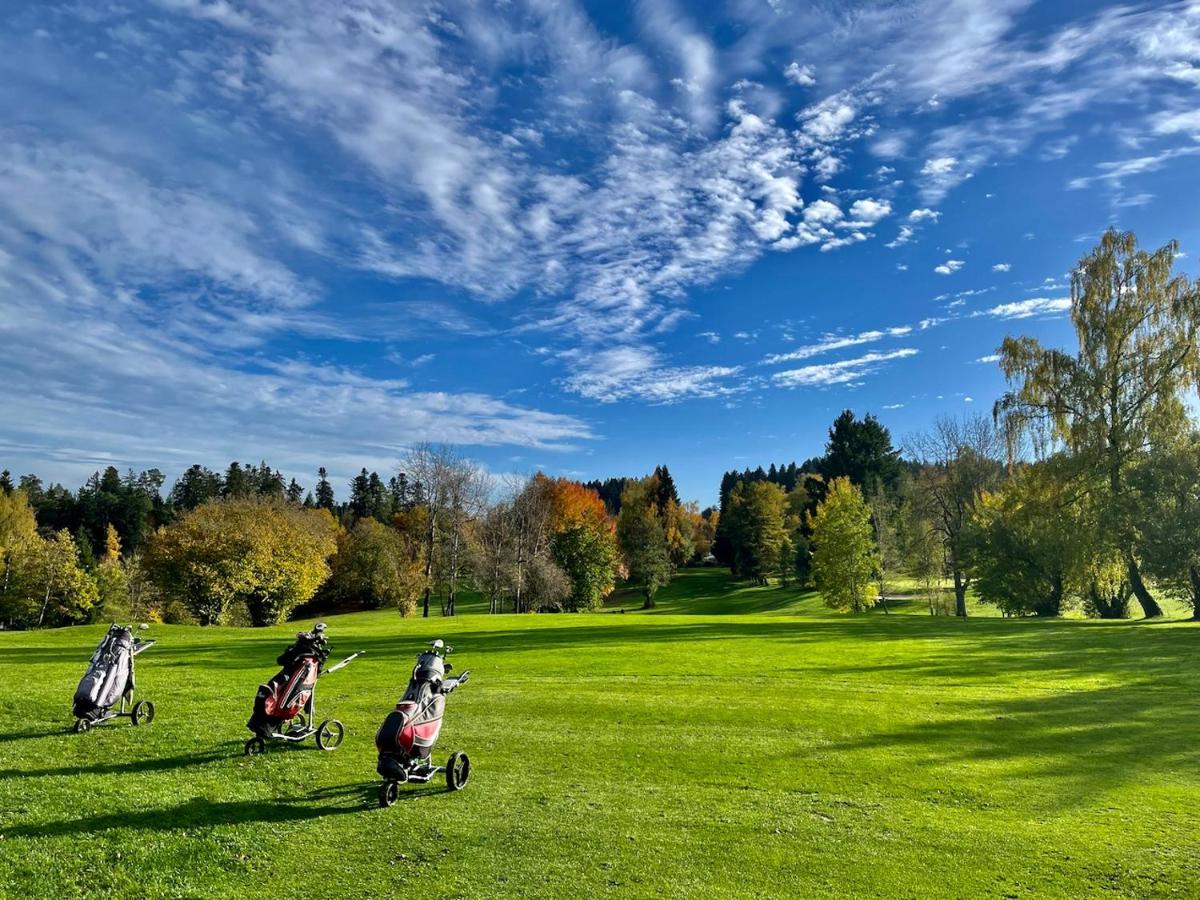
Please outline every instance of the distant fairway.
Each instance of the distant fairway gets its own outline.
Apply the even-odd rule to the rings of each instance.
[[[264,758],[241,756],[252,695],[299,624],[264,631],[154,626],[160,644],[139,659],[139,694],[158,703],[158,719],[145,729],[111,724],[87,735],[69,735],[71,694],[103,627],[0,634],[0,895],[40,897],[104,894],[197,897],[244,895],[313,897],[678,896],[1200,896],[1200,628],[1186,623],[1108,623],[833,614],[798,592],[748,587],[715,569],[683,572],[654,613],[408,619],[383,612],[329,618],[335,658],[361,648],[369,655],[321,682],[317,710],[346,722],[347,742],[334,754],[273,744]],[[437,635],[456,645],[455,663],[472,671],[472,682],[452,697],[437,757],[465,748],[475,764],[470,786],[454,796],[432,787],[407,787],[393,809],[376,809],[373,733],[402,690],[418,646]]]

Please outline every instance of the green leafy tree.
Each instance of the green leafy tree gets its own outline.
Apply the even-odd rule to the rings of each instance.
[[[328,586],[328,592],[341,603],[368,608],[395,607],[403,617],[415,612],[417,600],[425,586],[418,549],[400,532],[368,517],[362,519],[339,539],[339,549],[332,563],[332,574]]]
[[[1186,597],[1193,609],[1193,618],[1200,620],[1200,434],[1193,433],[1185,439],[1158,448],[1144,459],[1131,474],[1130,481],[1142,499],[1142,510],[1140,532],[1141,554],[1149,573],[1179,596]]]
[[[334,491],[328,479],[326,470],[323,466],[318,469],[318,480],[315,495],[316,507],[332,511],[334,507],[335,499]]]
[[[861,488],[865,496],[871,496],[880,489],[890,492],[894,489],[901,475],[900,451],[893,447],[889,430],[870,413],[860,420],[848,408],[840,414],[830,428],[825,457],[819,467],[826,480],[844,476]]]
[[[913,481],[913,500],[918,518],[928,523],[941,542],[946,567],[952,579],[955,597],[955,615],[963,617],[967,616],[966,597],[972,578],[969,562],[968,528],[975,507],[984,493],[995,488],[1002,479],[1001,446],[992,423],[982,416],[961,419],[940,418],[931,430],[914,438],[911,443],[911,454],[921,465]]]
[[[781,547],[789,538],[787,516],[788,506],[786,496],[781,486],[767,481],[757,481],[749,484],[739,483],[730,495],[726,516],[736,573],[755,579],[759,584],[766,584],[769,575],[778,571]]]
[[[557,533],[552,540],[552,553],[555,561],[567,576],[572,589],[566,604],[567,609],[574,611],[597,609],[613,588],[617,552],[611,533],[607,528],[594,527],[582,522]]]
[[[197,464],[188,468],[175,483],[170,493],[170,504],[178,511],[188,511],[220,496],[222,489],[222,480],[219,474]]]
[[[1104,474],[1107,492],[1102,508],[1105,528],[1117,536],[1132,589],[1147,618],[1163,613],[1143,580],[1137,555],[1138,503],[1130,494],[1129,474],[1154,440],[1182,434],[1188,421],[1183,396],[1200,383],[1200,285],[1172,272],[1179,246],[1172,241],[1153,253],[1138,249],[1135,235],[1109,230],[1072,274],[1071,315],[1078,341],[1077,353],[1045,348],[1032,337],[1007,338],[1000,349],[1000,366],[1013,387],[997,404],[996,413],[1006,421],[1011,440],[1028,433],[1044,440],[1061,441],[1075,460],[1075,471],[1083,479],[1098,471]]]
[[[181,597],[202,624],[221,624],[234,603],[244,603],[254,625],[278,624],[294,607],[309,600],[331,572],[326,560],[336,551],[336,524],[326,510],[309,511],[272,500],[250,498],[210,502],[192,511],[158,533],[145,560],[156,582],[167,596]]]
[[[8,555],[3,593],[0,597],[0,617],[21,628],[77,624],[88,621],[98,599],[96,581],[78,564],[78,550],[69,532],[63,529],[43,538],[36,536],[33,540],[19,539]]]
[[[628,483],[622,496],[617,526],[617,540],[627,569],[629,583],[638,587],[643,592],[644,608],[654,608],[654,598],[659,588],[669,583],[671,575],[671,564],[666,535],[658,517],[654,500],[649,491],[647,480]]]
[[[1060,616],[1067,607],[1080,583],[1088,552],[1087,527],[1070,481],[1062,477],[1064,459],[1053,459],[1024,469],[994,492],[983,494],[975,508],[966,539],[977,592],[982,602],[994,604],[1007,615]]]
[[[827,494],[810,521],[813,549],[812,565],[813,577],[828,607],[860,612],[876,604],[872,583],[878,566],[870,510],[857,486],[845,478],[836,478],[829,482]]]

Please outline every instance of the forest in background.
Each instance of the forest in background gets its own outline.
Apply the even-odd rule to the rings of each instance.
[[[1200,446],[1194,402],[1200,379],[1200,285],[1173,271],[1177,245],[1140,251],[1132,234],[1109,231],[1072,274],[1072,317],[1079,343],[1074,352],[1044,347],[1030,337],[1008,337],[997,354],[1009,386],[991,415],[943,419],[898,447],[879,420],[846,410],[833,423],[821,458],[725,473],[714,509],[681,500],[666,464],[647,475],[582,483],[541,474],[499,482],[451,447],[417,444],[387,479],[363,468],[340,503],[323,468],[310,491],[268,466],[231,463],[223,473],[194,464],[165,493],[159,469],[123,475],[111,466],[74,491],[31,475],[0,474],[0,625],[27,628],[127,618],[266,626],[302,611],[394,607],[404,614],[454,614],[462,590],[481,593],[492,612],[596,610],[619,584],[638,590],[649,608],[657,591],[684,565],[721,564],[748,579],[814,586],[829,606],[858,612],[887,601],[890,582],[901,576],[917,584],[932,614],[967,615],[967,591],[1009,615],[1057,616],[1073,608],[1104,619],[1126,617],[1135,601],[1145,617],[1161,615],[1163,593],[1182,599],[1200,616]]]

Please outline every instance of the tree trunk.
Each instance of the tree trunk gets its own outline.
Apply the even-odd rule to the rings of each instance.
[[[954,589],[956,609],[955,614],[958,617],[967,617],[968,614],[965,600],[966,590],[966,586],[959,570],[956,565],[953,570]]]
[[[1189,572],[1192,588],[1193,620],[1200,621],[1200,567],[1193,565],[1189,567]]]
[[[653,591],[649,589],[644,589],[643,593],[645,598],[644,600],[643,609],[652,609],[656,606],[653,595]]]
[[[1160,617],[1164,614],[1161,608],[1150,593],[1141,576],[1140,570],[1132,551],[1127,549],[1124,554],[1130,586],[1141,607],[1146,618]]]

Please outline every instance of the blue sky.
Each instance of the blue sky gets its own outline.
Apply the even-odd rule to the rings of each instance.
[[[5,3],[0,25],[0,463],[76,485],[98,466],[161,467],[172,480],[187,464],[265,459],[308,485],[323,464],[342,482],[362,465],[388,473],[413,440],[452,441],[496,474],[543,469],[580,478],[642,473],[667,462],[686,496],[711,502],[723,469],[801,459],[820,452],[828,424],[841,408],[875,412],[899,440],[939,415],[988,410],[1004,384],[989,356],[1008,332],[1068,343],[1067,273],[1108,225],[1134,229],[1146,246],[1179,239],[1187,271],[1200,247],[1200,2],[1123,4],[1005,0],[638,2],[370,3],[173,0],[95,3]]]

